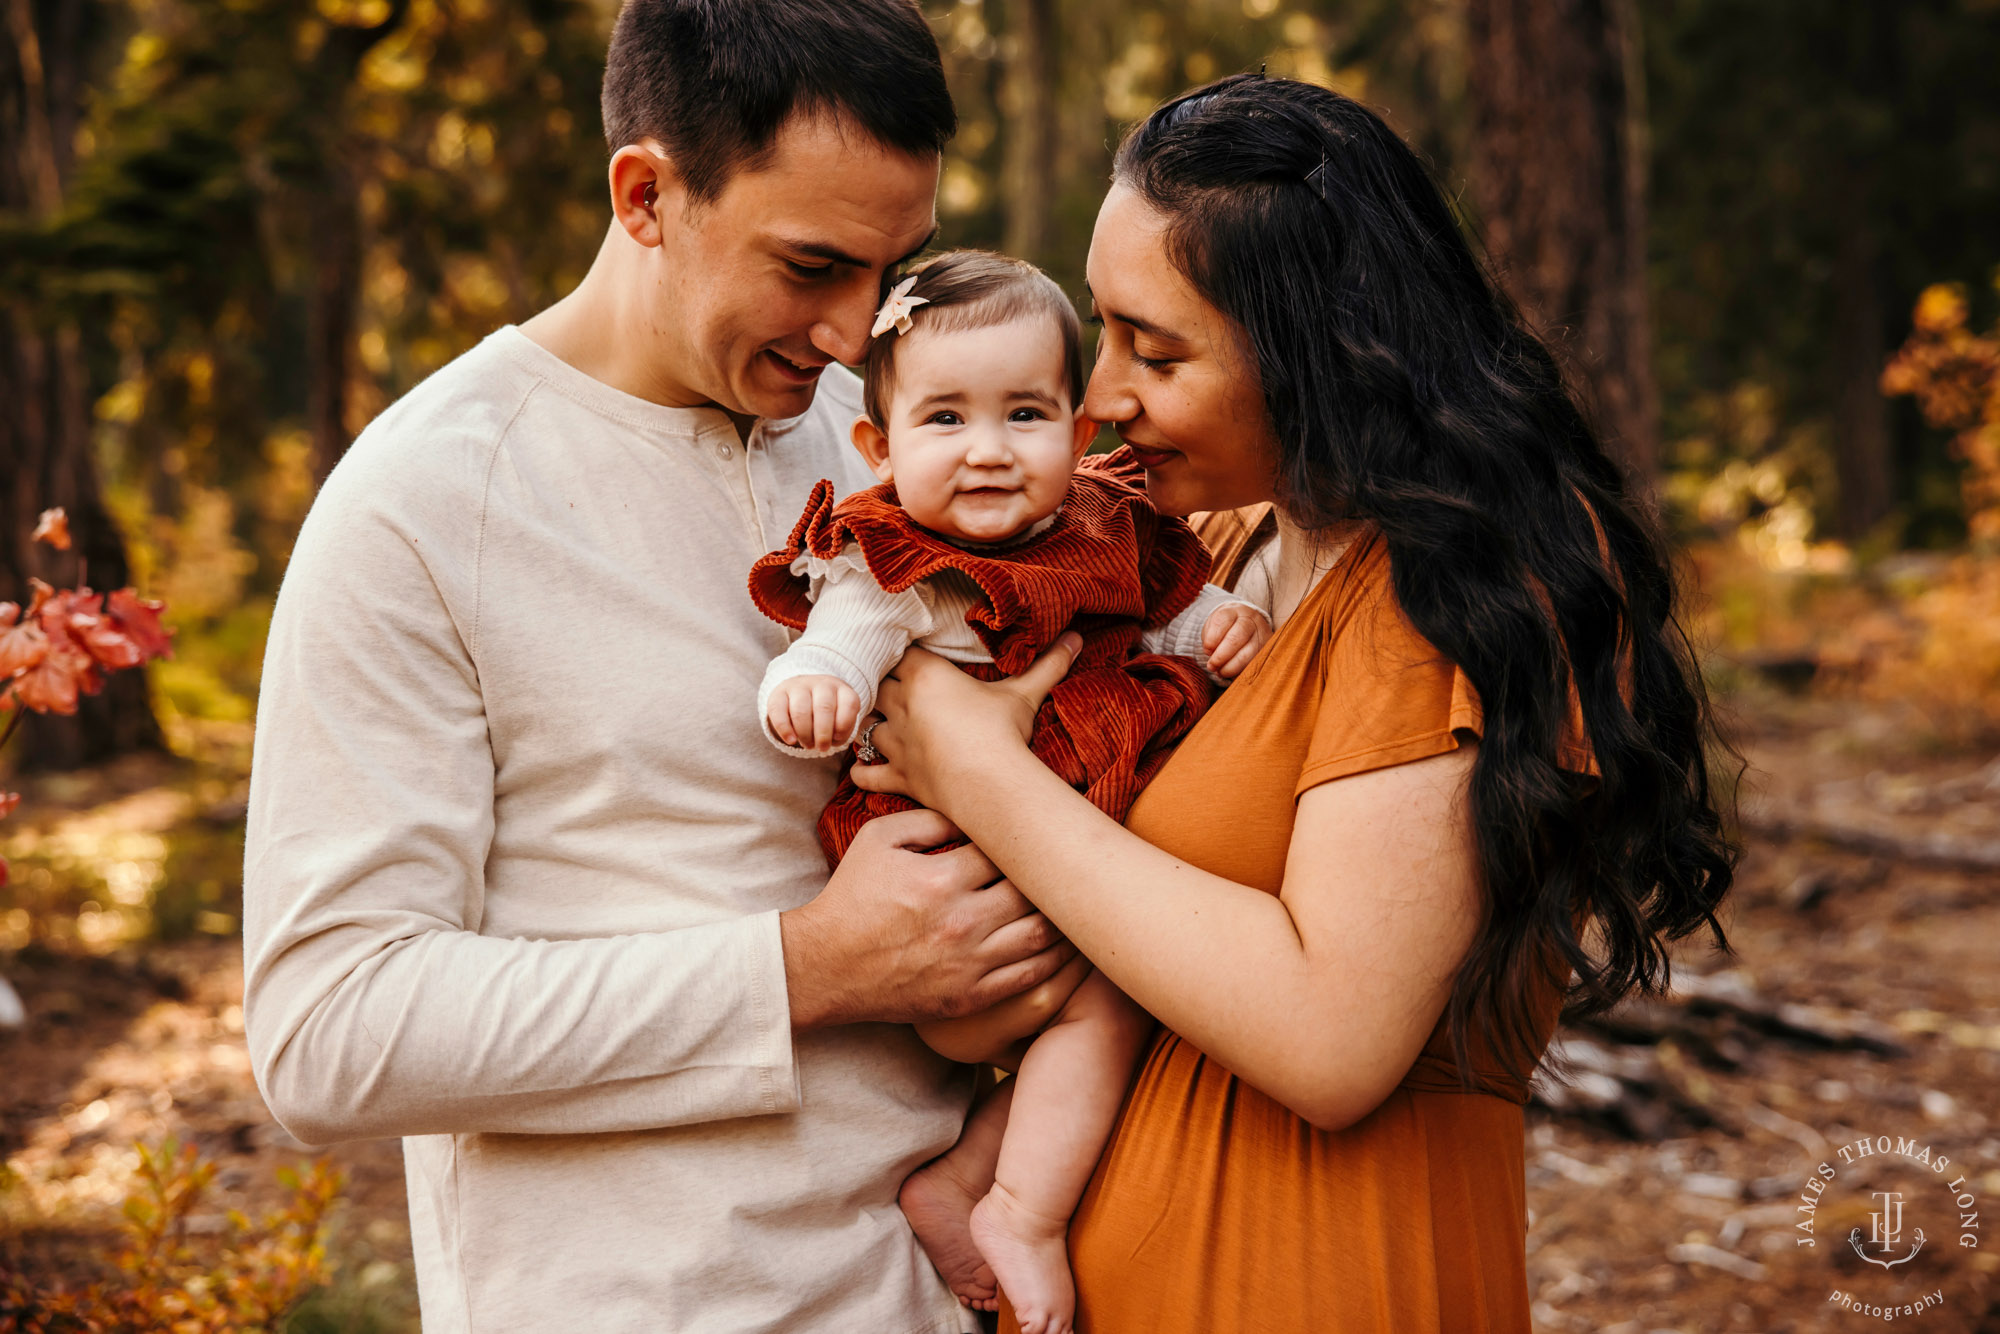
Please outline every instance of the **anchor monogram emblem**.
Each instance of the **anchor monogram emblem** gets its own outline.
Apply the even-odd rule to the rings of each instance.
[[[1886,1251],[1896,1246],[1900,1240],[1902,1231],[1903,1197],[1900,1192],[1879,1191],[1873,1193],[1873,1197],[1883,1202],[1882,1210],[1871,1212],[1871,1232],[1868,1244]],[[1914,1243],[1907,1254],[1895,1259],[1870,1257],[1863,1249],[1859,1228],[1855,1227],[1850,1234],[1850,1242],[1856,1254],[1867,1263],[1888,1269],[1907,1262],[1921,1250],[1926,1238],[1921,1228],[1913,1229]]]

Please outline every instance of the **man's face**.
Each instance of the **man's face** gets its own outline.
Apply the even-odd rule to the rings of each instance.
[[[889,148],[843,118],[796,115],[778,131],[765,162],[740,167],[715,198],[691,208],[676,181],[662,191],[658,318],[672,322],[651,331],[671,357],[669,376],[692,403],[710,402],[741,415],[775,418],[795,417],[810,405],[822,370],[831,362],[859,363],[888,272],[921,250],[936,229],[934,208],[939,162],[935,155],[911,156]]]

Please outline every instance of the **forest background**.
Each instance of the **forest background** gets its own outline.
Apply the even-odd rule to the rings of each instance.
[[[1377,107],[1430,161],[1515,299],[1557,347],[1695,576],[1690,613],[1712,683],[1738,715],[1740,739],[1795,750],[1889,821],[1855,835],[1804,792],[1745,825],[1780,860],[1764,867],[1773,911],[1807,911],[1842,877],[1897,893],[1903,864],[2000,875],[2000,767],[1973,784],[2000,739],[2000,374],[2000,161],[2000,0],[931,0],[926,1],[962,116],[940,185],[941,245],[989,245],[1041,262],[1081,298],[1081,263],[1117,136],[1166,96],[1218,75],[1249,68],[1323,83]],[[89,1210],[128,1189],[136,1145],[199,1127],[170,1090],[124,1105],[89,1093],[93,1032],[128,1051],[155,990],[240,1049],[227,972],[240,916],[241,810],[263,637],[290,546],[320,479],[380,409],[499,325],[531,315],[580,279],[609,221],[596,93],[614,3],[594,0],[0,0],[0,597],[25,602],[29,578],[137,588],[167,602],[174,656],[112,680],[72,718],[28,714],[1,764],[28,798],[0,835],[15,874],[0,890],[0,969],[27,997],[27,1025],[0,1037],[0,1057],[25,1072],[43,1042],[48,1088],[0,1101],[0,1272],[35,1262],[87,1277],[89,1265],[60,1241],[109,1226]],[[1658,1119],[1630,1078],[1578,1123],[1669,1143],[1690,1115],[1686,1080]],[[1950,828],[1893,826],[1943,807],[1873,800],[1884,776],[1950,798]],[[1859,855],[1891,871],[1798,870],[1794,845]],[[61,554],[31,540],[38,513],[64,506],[77,548]],[[392,1236],[373,1233],[376,1286],[408,1288]],[[1976,1077],[1999,1077],[2000,996],[1995,1002]],[[284,1144],[240,1124],[234,1152]]]

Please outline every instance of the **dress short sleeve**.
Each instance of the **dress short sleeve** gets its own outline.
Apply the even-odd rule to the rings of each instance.
[[[1396,598],[1387,546],[1376,532],[1360,535],[1298,612],[1320,617],[1323,693],[1311,740],[1297,780],[1296,793],[1333,779],[1419,760],[1452,750],[1483,733],[1483,713],[1479,694],[1466,674],[1418,631]],[[1595,759],[1586,741],[1579,699],[1572,690],[1569,716],[1558,755],[1559,766],[1574,773],[1596,775]]]
[[[1299,793],[1333,779],[1419,760],[1458,748],[1461,737],[1475,737],[1483,730],[1479,695],[1465,674],[1417,631],[1396,601],[1387,549],[1376,533],[1359,536],[1296,614],[1317,616],[1324,695],[1295,789]]]

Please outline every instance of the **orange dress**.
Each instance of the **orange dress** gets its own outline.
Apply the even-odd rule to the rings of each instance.
[[[1070,1232],[1082,1334],[1316,1334],[1453,1331],[1529,1334],[1521,1083],[1482,1068],[1474,1090],[1460,1084],[1441,1025],[1404,1081],[1370,1116],[1340,1132],[1321,1132],[1169,1031],[1161,1033],[1145,1061]],[[1480,704],[1466,677],[1414,630],[1395,601],[1385,545],[1365,529],[1255,661],[1210,710],[1130,810],[1128,828],[1207,871],[1275,893],[1281,886],[1297,796],[1316,784],[1449,751],[1481,730]],[[1218,555],[1217,581],[1229,587],[1250,529],[1238,516],[1212,516],[1203,531]],[[1545,1036],[1553,1031],[1559,996],[1530,997]],[[1566,744],[1564,766],[1591,770],[1587,746]]]

